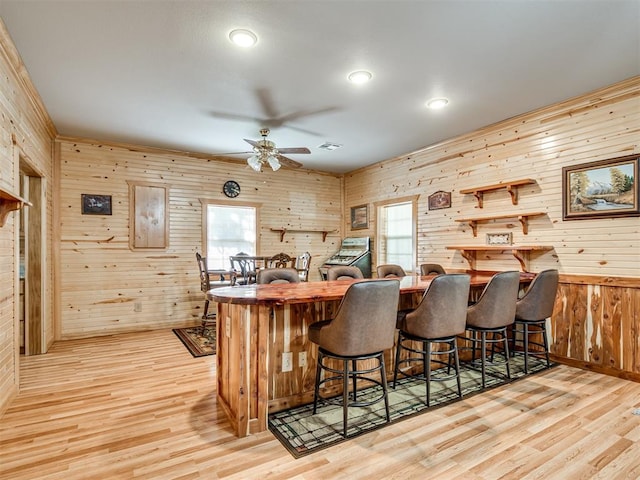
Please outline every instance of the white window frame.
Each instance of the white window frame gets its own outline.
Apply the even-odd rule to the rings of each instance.
[[[378,265],[398,262],[391,262],[387,260],[387,235],[385,217],[385,209],[394,206],[407,204],[411,204],[411,244],[410,251],[411,257],[409,265],[402,265],[406,272],[413,274],[417,269],[417,207],[418,195],[387,200],[374,203],[376,214],[376,227],[377,235],[376,260]]]
[[[209,237],[208,233],[209,225],[209,207],[240,208],[252,208],[255,212],[255,232],[254,247],[253,251],[244,251],[250,255],[256,255],[259,250],[259,233],[258,229],[260,224],[259,219],[259,213],[261,204],[255,203],[247,203],[229,202],[221,200],[200,199],[202,210],[202,255],[209,262]],[[221,258],[221,264],[215,264],[211,265],[207,264],[207,267],[211,269],[219,269],[228,270],[231,266],[227,255],[224,255],[228,258]],[[239,250],[229,253],[230,256],[240,252]]]

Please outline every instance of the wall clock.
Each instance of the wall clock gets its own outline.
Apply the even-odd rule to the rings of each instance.
[[[223,187],[223,192],[226,196],[230,198],[234,198],[238,196],[240,194],[241,188],[240,190],[240,186],[236,181],[230,180],[226,182],[225,183]]]

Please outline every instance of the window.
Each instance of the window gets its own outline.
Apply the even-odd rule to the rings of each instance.
[[[257,249],[257,206],[235,206],[203,202],[203,212],[206,216],[204,225],[206,225],[205,238],[207,265],[208,269],[222,269],[226,270],[230,268],[229,257],[240,252],[255,256]]]
[[[414,270],[415,260],[415,222],[414,218],[415,200],[408,200],[398,203],[378,205],[378,265],[387,264],[396,264],[402,266],[405,271],[409,272]]]

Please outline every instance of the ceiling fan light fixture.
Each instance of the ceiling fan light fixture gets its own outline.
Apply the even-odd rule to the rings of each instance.
[[[364,70],[356,71],[349,74],[348,77],[349,81],[356,84],[363,84],[369,82],[372,78],[372,73]]]
[[[229,33],[229,40],[236,45],[244,48],[248,48],[254,46],[257,42],[257,37],[254,33],[249,30],[243,29],[235,29]]]
[[[432,109],[440,109],[445,107],[449,102],[450,101],[446,98],[442,97],[438,98],[434,98],[429,100],[426,104],[427,108]]]
[[[256,172],[260,172],[262,168],[262,163],[257,155],[250,156],[247,160],[248,165]]]
[[[281,167],[281,165],[277,158],[274,156],[270,156],[266,159],[273,171],[276,171],[280,169]]]

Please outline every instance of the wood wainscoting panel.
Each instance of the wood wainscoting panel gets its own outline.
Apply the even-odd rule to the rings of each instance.
[[[640,380],[640,279],[584,276],[561,275],[559,288],[553,315],[551,321],[551,352],[557,360],[574,365],[580,365],[613,375]]]

